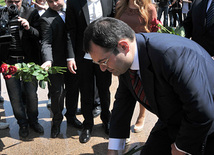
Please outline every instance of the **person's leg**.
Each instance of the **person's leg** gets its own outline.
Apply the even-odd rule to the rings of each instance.
[[[181,23],[183,23],[182,18],[182,9],[180,9],[178,10],[179,22],[179,23],[180,28],[183,24]]]
[[[35,77],[34,77],[32,82],[23,82],[23,84],[26,96],[26,102],[28,121],[30,125],[30,127],[34,129],[34,131],[40,133],[44,133],[44,130],[42,126],[38,123],[38,97],[37,93],[38,83]]]
[[[173,16],[172,11],[169,11],[170,26],[172,27],[173,25]]]
[[[28,124],[28,122],[25,111],[25,108],[23,104],[22,98],[22,94],[21,83],[20,79],[15,79],[17,78],[13,77],[11,79],[5,80],[8,93],[12,107],[14,115],[17,120],[17,122],[19,125],[20,126],[27,126]]]
[[[109,130],[109,120],[111,115],[110,114],[110,109],[109,111],[110,105],[110,91],[109,89],[111,84],[112,76],[110,72],[108,71],[102,72],[99,67],[99,65],[94,64],[95,69],[96,73],[96,82],[98,90],[98,91],[100,98],[102,112],[101,110],[101,119],[103,123],[103,125],[105,129],[106,134],[108,134]]]
[[[168,131],[166,127],[162,126],[160,122],[158,121],[153,128],[148,138],[141,151],[141,155],[171,155],[171,145],[173,142],[170,138],[168,134]]]
[[[136,123],[134,127],[134,132],[136,132],[137,133],[142,131],[144,126],[145,120],[145,111],[146,111],[145,107],[141,104],[139,103],[140,110],[139,113]]]
[[[93,62],[90,60],[84,59],[80,65],[79,64],[80,76],[80,85],[81,103],[81,108],[84,119],[83,126],[88,129],[92,129],[94,124],[93,116],[92,112],[94,103],[94,73]]]
[[[50,86],[51,104],[51,109],[53,113],[53,118],[52,120],[53,124],[57,125],[58,126],[60,125],[63,119],[62,111],[64,108],[64,99],[65,95],[64,86],[64,75],[62,74],[51,74],[49,75],[50,81]]]
[[[177,15],[177,14],[175,10],[172,10],[173,20],[173,27],[176,27]]]
[[[93,63],[91,60],[83,59],[81,64],[80,64],[78,68],[80,72],[80,85],[81,103],[81,107],[83,116],[85,120],[84,119],[83,125],[83,129],[80,135],[79,139],[80,143],[86,143],[90,140],[91,136],[92,129],[94,124],[93,114],[92,114],[94,102],[94,72]]]
[[[160,21],[162,14],[163,10],[162,7],[159,7],[158,10],[158,20]]]
[[[37,93],[38,83],[36,79],[34,77],[34,81],[30,82],[23,82],[23,84],[25,92],[27,113],[29,124],[31,124],[37,122],[38,122],[38,98]]]
[[[49,88],[51,99],[51,110],[53,114],[52,123],[51,132],[51,136],[52,138],[56,138],[59,135],[60,131],[60,126],[63,119],[62,111],[64,108],[64,99],[65,95],[64,88],[64,74],[51,74],[49,75],[50,81],[50,90]]]
[[[168,7],[164,7],[164,26],[167,27],[168,25]]]
[[[13,77],[11,79],[5,80],[8,93],[12,107],[14,115],[17,120],[17,122],[19,125],[20,126],[19,131],[19,136],[23,138],[27,137],[29,133],[28,126],[28,121],[25,110],[25,107],[23,103],[22,96],[22,92],[21,83],[20,79],[15,79],[17,78]]]
[[[64,73],[65,81],[65,90],[66,96],[65,100],[66,110],[65,116],[67,120],[67,124],[69,124],[77,128],[82,128],[82,123],[76,118],[76,114],[78,102],[79,92],[78,76],[78,72],[77,74],[72,74],[68,69],[66,73]]]

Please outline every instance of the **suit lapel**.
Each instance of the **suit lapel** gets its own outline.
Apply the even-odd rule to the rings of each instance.
[[[106,17],[107,16],[106,9],[105,10],[106,4],[104,3],[108,1],[106,0],[100,0],[101,2],[102,9],[103,13],[103,17]],[[110,7],[109,5],[108,7]]]
[[[85,18],[87,25],[89,25],[90,24],[89,13],[88,7],[87,0],[80,0],[82,8]]]
[[[143,35],[139,34],[136,34],[136,38],[138,50],[139,62],[141,78],[142,78],[142,82],[146,96],[149,102],[149,104],[151,107],[152,112],[158,115],[158,110],[157,105],[155,100],[154,89],[154,76],[149,67],[151,67],[151,64],[146,45],[147,40],[146,39]]]
[[[211,26],[207,28],[207,30],[211,30],[209,29],[212,28],[214,25],[214,17],[213,15],[211,22]],[[204,0],[206,1],[206,7],[207,9],[208,0]]]
[[[206,12],[208,0],[202,0],[201,2],[200,9],[202,9],[202,17],[200,19],[203,21],[200,23],[203,23],[203,27],[206,27]]]

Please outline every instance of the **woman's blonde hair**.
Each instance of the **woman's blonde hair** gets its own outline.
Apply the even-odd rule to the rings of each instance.
[[[141,24],[142,23],[144,27],[144,30],[145,28],[146,32],[150,32],[148,27],[149,23],[148,24],[149,20],[149,15],[148,11],[150,4],[151,6],[151,1],[149,0],[134,0],[134,5],[139,8],[140,15],[142,18]],[[115,18],[119,19],[128,6],[129,0],[121,0],[117,3],[116,7],[116,11]]]

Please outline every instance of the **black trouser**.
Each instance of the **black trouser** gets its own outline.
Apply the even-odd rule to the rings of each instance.
[[[67,73],[61,74],[51,74],[49,75],[50,81],[50,85],[51,105],[51,109],[53,113],[53,124],[58,125],[60,125],[62,121],[63,117],[62,110],[63,112],[64,106],[64,99],[66,96],[66,101],[65,99],[66,105],[66,109],[67,111],[65,115],[67,119],[74,117],[76,115],[76,111],[78,102],[78,89],[77,84],[78,86],[77,77],[77,76],[73,74],[69,73],[69,71],[65,72]]]
[[[179,20],[178,22],[180,27],[181,25],[182,27],[182,9],[172,9],[173,19],[174,19],[173,22],[173,26],[176,27],[177,15],[178,14],[179,18],[178,16]]]
[[[98,90],[102,112],[101,113],[101,119],[103,123],[108,123],[110,117],[110,113],[109,109],[110,105],[110,93],[109,88],[111,84],[111,73],[107,71],[103,72],[100,70],[99,65],[95,64],[91,60],[83,59],[77,68],[80,70],[80,85],[81,103],[81,107],[84,118],[85,119],[83,123],[84,127],[85,128],[92,129],[92,128],[94,124],[92,111],[94,106],[94,92],[95,86],[94,81],[95,83],[94,77],[96,77],[96,85]]]

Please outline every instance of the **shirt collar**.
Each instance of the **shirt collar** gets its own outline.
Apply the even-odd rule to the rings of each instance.
[[[99,0],[86,0],[89,2],[97,2],[101,0]]]
[[[130,68],[132,70],[139,70],[139,64],[138,51],[137,45],[135,42],[135,50],[134,59],[132,64]]]

